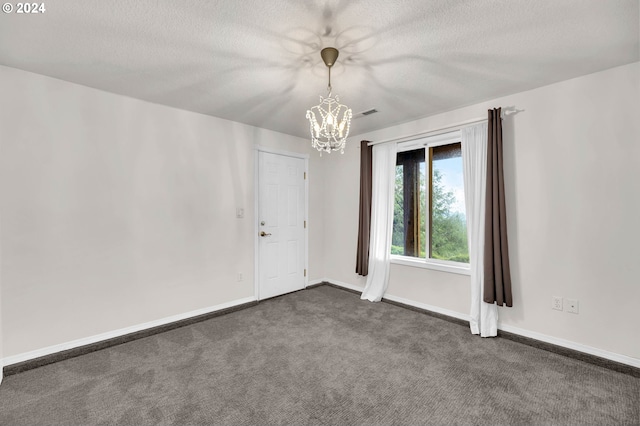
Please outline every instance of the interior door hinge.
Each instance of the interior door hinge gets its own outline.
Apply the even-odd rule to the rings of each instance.
[[[306,181],[306,175],[307,175],[305,171],[304,173],[304,178]]]
[[[304,277],[308,276],[307,275],[307,271],[308,270],[304,269]]]
[[[306,219],[304,222],[304,227],[306,230],[307,224]]]

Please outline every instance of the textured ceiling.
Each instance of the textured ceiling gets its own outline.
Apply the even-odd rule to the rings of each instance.
[[[122,0],[45,0],[46,12],[38,15],[0,14],[0,64],[19,68],[116,93],[305,137],[309,134],[304,112],[326,94],[327,72],[318,52],[329,45],[340,49],[340,56],[332,74],[333,90],[355,113],[376,107],[379,113],[353,119],[352,135],[640,60],[640,0],[369,0],[365,1],[241,0],[198,1]]]

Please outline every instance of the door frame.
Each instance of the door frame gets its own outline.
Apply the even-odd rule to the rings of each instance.
[[[309,279],[308,262],[308,245],[309,221],[308,217],[309,205],[309,175],[308,171],[309,161],[309,154],[300,153],[261,146],[255,146],[254,151],[254,251],[254,296],[257,301],[261,301],[260,294],[260,257],[259,240],[259,205],[260,185],[259,162],[259,153],[263,152],[278,155],[292,157],[304,160],[304,173],[306,173],[306,178],[304,181],[304,220],[307,224],[304,229],[304,267],[307,272],[304,278],[304,289],[308,286]]]

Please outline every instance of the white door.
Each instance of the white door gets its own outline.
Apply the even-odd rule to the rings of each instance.
[[[305,252],[306,248],[305,239],[305,159],[259,151],[258,164],[259,193],[258,198],[258,268],[258,299],[265,299],[305,288]]]

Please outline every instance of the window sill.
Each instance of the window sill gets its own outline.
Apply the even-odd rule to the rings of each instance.
[[[436,270],[438,271],[458,274],[470,276],[470,265],[444,261],[436,261],[396,255],[391,255],[390,263],[413,267]]]

